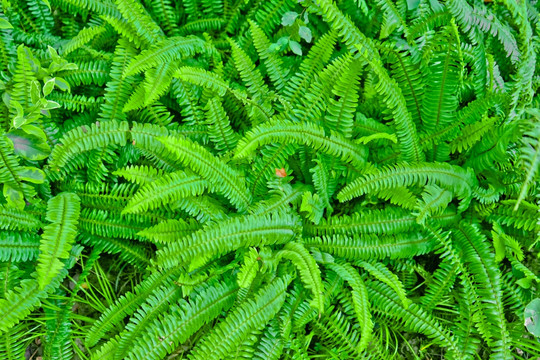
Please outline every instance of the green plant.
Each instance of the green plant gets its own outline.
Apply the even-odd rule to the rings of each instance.
[[[20,359],[33,348],[46,359],[307,359],[312,358],[345,359],[529,359],[540,356],[536,319],[540,264],[539,177],[540,156],[539,67],[536,60],[540,36],[539,7],[537,1],[334,0],[2,0],[0,16],[0,180],[3,192],[0,198],[0,359]]]

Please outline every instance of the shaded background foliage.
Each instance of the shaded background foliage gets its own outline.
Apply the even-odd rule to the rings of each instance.
[[[538,89],[539,4],[535,1],[396,0],[2,0],[0,16],[0,187],[0,359],[163,359],[170,358],[211,359],[395,359],[528,359],[540,356],[538,305],[540,119]]]

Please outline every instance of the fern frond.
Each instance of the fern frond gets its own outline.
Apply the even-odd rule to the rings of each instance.
[[[168,92],[172,80],[172,76],[178,68],[178,64],[174,62],[165,62],[167,63],[158,64],[156,68],[147,70],[145,74],[145,81],[139,86],[143,86],[145,91],[145,99],[142,103],[146,108],[155,102],[163,95]],[[124,111],[137,108],[136,106],[129,106],[130,99],[124,108]]]
[[[425,224],[426,218],[442,213],[446,208],[452,199],[452,193],[435,185],[426,185],[422,194],[422,200],[419,200],[417,206],[415,213],[414,213],[417,217],[416,221],[420,224]]]
[[[285,245],[284,249],[277,253],[276,257],[282,257],[291,260],[294,265],[299,269],[300,277],[306,288],[310,289],[313,295],[312,306],[320,311],[318,312],[323,314],[324,310],[323,287],[321,277],[321,272],[314,259],[301,243],[291,242]]]
[[[182,264],[189,264],[193,268],[199,267],[213,257],[222,255],[234,250],[246,247],[288,243],[297,236],[299,229],[298,219],[292,215],[284,214],[269,216],[247,216],[224,221],[206,227],[169,245],[158,252],[158,263],[162,266],[169,268]]]
[[[230,151],[234,149],[238,142],[238,136],[232,129],[229,118],[223,107],[221,102],[217,96],[213,98],[209,99],[205,109],[208,127],[209,136],[217,151],[222,154]]]
[[[0,231],[0,261],[7,262],[22,262],[33,261],[38,257],[39,251],[39,236],[35,234],[19,232],[4,231]]]
[[[511,226],[517,229],[522,229],[529,231],[538,230],[540,226],[538,223],[538,217],[539,207],[533,204],[525,201],[520,202],[521,207],[515,210],[517,202],[516,200],[502,200],[488,217],[489,220],[497,222],[501,224]]]
[[[52,223],[44,226],[44,231],[41,237],[37,269],[37,280],[39,284],[39,289],[42,290],[54,280],[65,266],[60,260],[69,258],[70,249],[75,241],[75,237],[77,233],[77,227],[80,210],[80,199],[75,194],[69,193],[62,193],[48,201],[46,220]]]
[[[171,205],[171,208],[176,209],[180,209],[184,211],[201,223],[205,223],[211,221],[219,221],[227,219],[226,208],[219,202],[215,199],[209,196],[202,195],[197,197],[190,197],[182,199]]]
[[[458,268],[457,264],[445,260],[442,262],[434,273],[426,288],[425,294],[421,299],[422,307],[428,312],[433,310],[438,304],[442,302],[444,296],[445,296],[450,292],[454,285],[457,276]]]
[[[370,57],[370,51],[369,46],[365,45],[356,45],[358,50],[369,64],[374,72],[378,77],[379,81],[376,85],[376,91],[383,95],[383,100],[392,113],[398,139],[400,144],[401,154],[404,161],[420,162],[424,160],[424,155],[420,147],[415,124],[412,119],[411,114],[408,112],[404,96],[395,80],[390,78],[386,70],[380,61],[379,56],[375,57]]]
[[[348,263],[335,263],[324,265],[331,269],[347,282],[352,289],[352,299],[358,322],[361,326],[360,341],[356,349],[360,352],[366,349],[371,339],[374,325],[370,311],[370,304],[368,299],[368,295],[366,287],[360,275],[356,269]]]
[[[120,39],[114,53],[110,74],[111,79],[106,83],[106,92],[104,96],[104,102],[100,107],[99,119],[105,121],[126,121],[126,114],[121,111],[127,101],[132,91],[132,84],[135,78],[131,77],[122,78],[122,74],[125,70],[127,66],[127,62],[136,55],[134,47],[125,39]]]
[[[222,310],[226,310],[232,306],[238,289],[234,282],[224,282],[212,286],[193,297],[189,303],[185,301],[181,301],[179,305],[173,306],[163,317],[152,323],[146,333],[135,345],[130,351],[128,359],[134,360],[143,357],[150,360],[158,360],[163,358],[167,354],[172,352],[177,346],[185,341],[200,328],[214,319],[220,314]]]
[[[336,82],[332,91],[334,95],[339,97],[339,100],[330,99],[328,107],[328,112],[325,118],[325,122],[330,130],[340,133],[346,138],[350,138],[352,134],[353,121],[358,99],[359,78],[361,69],[359,62],[353,61],[349,66],[347,70],[343,72],[339,80]]]
[[[164,146],[176,156],[177,160],[181,162],[203,178],[208,181],[210,190],[222,193],[240,211],[245,211],[251,202],[251,197],[247,190],[245,183],[238,173],[222,161],[211,154],[203,147],[186,139],[169,137],[160,139]]]
[[[229,40],[231,47],[233,60],[243,82],[247,87],[248,93],[255,99],[263,99],[268,96],[269,91],[260,73],[256,68],[255,65],[249,57],[234,40]]]
[[[64,57],[76,50],[84,46],[96,38],[100,35],[106,30],[104,26],[94,26],[82,29],[78,34],[62,46],[62,50],[61,52]]]
[[[442,326],[442,325],[437,319],[430,315],[413,302],[406,308],[396,298],[395,293],[388,285],[378,282],[373,281],[367,283],[368,292],[372,305],[372,309],[379,313],[388,317],[402,321],[406,327],[413,331],[422,333],[431,338],[437,343],[449,348],[452,358],[461,359],[461,351],[458,343],[450,331]]]
[[[520,165],[524,172],[523,182],[521,186],[518,198],[515,205],[514,210],[518,209],[520,204],[527,196],[529,190],[529,186],[533,184],[538,174],[538,170],[540,169],[540,123],[538,120],[529,130],[525,132],[521,142],[521,147],[519,148],[520,156]]]
[[[365,260],[390,258],[392,259],[403,258],[407,258],[412,256],[426,254],[430,252],[436,247],[436,243],[430,238],[417,233],[406,233],[397,235],[366,235],[349,237],[344,235],[338,235],[308,238],[304,239],[305,246],[315,247],[322,251],[347,259],[352,260],[364,259]]]
[[[125,317],[134,313],[137,309],[145,300],[149,296],[162,284],[174,281],[179,274],[179,269],[172,269],[163,272],[155,271],[149,277],[145,279],[134,288],[133,292],[129,292],[119,297],[115,303],[105,310],[96,322],[92,326],[86,334],[85,342],[89,346],[94,346],[98,341],[104,337],[106,333],[115,327],[118,323],[122,322]]]
[[[82,250],[80,246],[73,247],[69,258],[64,262],[65,266],[56,276],[53,280],[46,285],[44,289],[40,289],[38,281],[33,278],[22,280],[18,286],[12,290],[8,291],[0,301],[0,331],[5,332],[23,319],[48,296],[49,293],[56,289],[68,274],[68,269],[72,267],[75,262],[75,258],[79,256]],[[34,272],[32,276],[37,276]]]
[[[484,236],[479,232],[477,228],[469,224],[464,224],[454,233],[454,238],[457,244],[463,253],[463,258],[473,277],[475,282],[475,290],[480,302],[479,307],[485,318],[488,323],[486,329],[489,335],[487,340],[495,355],[502,358],[510,358],[511,346],[512,342],[508,332],[507,323],[504,314],[503,295],[501,287],[501,274],[496,264],[493,252],[490,249]]]
[[[271,283],[259,291],[255,296],[253,300],[248,300],[236,309],[210,333],[202,339],[195,347],[192,354],[193,359],[201,359],[208,360],[219,359],[237,347],[242,340],[248,335],[250,331],[257,329],[262,329],[274,316],[279,310],[285,299],[286,291],[287,286],[290,280],[288,279],[277,278]],[[215,345],[218,341],[221,345],[217,347]]]
[[[124,168],[119,169],[112,173],[115,175],[123,177],[127,180],[131,182],[136,184],[143,185],[154,182],[156,180],[164,176],[164,173],[162,169],[157,169],[153,167],[149,166],[141,165],[130,165]]]
[[[89,127],[85,125],[76,128],[66,133],[61,139],[61,145],[55,146],[50,156],[49,165],[52,169],[56,169],[62,167],[74,156],[79,153],[99,148],[112,144],[125,145],[127,142],[129,127],[127,122],[108,121],[110,122],[94,123]]]
[[[459,167],[453,166],[446,163],[420,163],[415,165],[407,164],[400,164],[393,166],[389,166],[365,175],[363,175],[349,184],[338,193],[337,198],[341,201],[347,201],[367,193],[376,191],[382,188],[394,188],[400,186],[409,186],[415,184],[435,184],[451,190],[468,205],[472,195],[472,190],[477,181],[472,172]]]
[[[258,25],[249,19],[250,30],[254,45],[260,57],[266,66],[267,74],[274,84],[277,90],[281,90],[286,84],[286,72],[281,58],[269,50],[270,48],[270,42],[266,35]]]
[[[157,25],[149,15],[141,4],[135,0],[115,0],[118,10],[122,15],[130,24],[140,39],[148,46],[156,43],[163,35],[161,28]]]
[[[208,53],[212,51],[208,44],[199,38],[194,36],[176,37],[169,38],[156,42],[152,42],[152,47],[142,52],[134,58],[124,70],[122,76],[125,77],[143,72],[160,64],[171,63],[186,57],[190,57],[198,53]]]
[[[304,227],[306,234],[315,235],[324,235],[341,234],[352,235],[372,233],[381,234],[393,234],[407,231],[414,227],[415,223],[415,216],[408,211],[395,207],[388,207],[384,209],[368,210],[354,213],[350,216],[345,215],[332,217],[323,220],[320,224],[316,225],[306,224]],[[454,214],[450,211],[447,215],[452,218]]]
[[[455,120],[454,116],[458,105],[457,92],[459,77],[459,70],[458,65],[459,57],[454,53],[454,49],[449,45],[446,52],[432,58],[429,67],[430,72],[426,79],[426,89],[422,101],[422,122],[426,131],[431,134],[440,128],[450,124]]]
[[[397,276],[388,269],[385,265],[380,262],[376,262],[372,263],[364,261],[360,261],[358,264],[370,273],[374,277],[388,286],[395,292],[401,301],[404,308],[407,309],[412,302],[411,300],[407,298],[406,292],[403,285]]]
[[[124,214],[145,212],[159,207],[189,196],[196,196],[202,194],[207,186],[207,182],[196,175],[183,171],[171,173],[157,179],[142,187],[130,200],[122,212]]]
[[[152,240],[150,241],[165,243],[172,242],[184,237],[200,229],[200,225],[196,222],[192,220],[173,219],[169,219],[149,228],[145,229],[138,233],[138,235]]]
[[[487,117],[482,120],[472,124],[466,126],[462,129],[461,134],[450,143],[450,149],[451,153],[460,152],[467,150],[473,146],[476,142],[480,141],[485,134],[492,129],[496,122],[496,118]]]
[[[25,231],[26,230],[37,230],[41,225],[40,221],[29,213],[9,207],[0,205],[0,229],[7,230]]]
[[[337,157],[356,166],[364,164],[367,150],[364,146],[355,144],[336,133],[326,136],[324,130],[315,124],[299,124],[283,121],[279,121],[274,123],[261,125],[249,131],[240,141],[236,149],[235,158],[243,158],[247,156],[259,147],[276,142],[291,142],[302,145],[306,145],[331,156]]]

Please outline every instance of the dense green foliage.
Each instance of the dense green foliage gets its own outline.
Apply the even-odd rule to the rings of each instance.
[[[45,359],[262,359],[530,359],[539,357],[540,215],[540,60],[540,4],[535,0],[269,0],[2,0],[0,11],[0,259],[0,359],[24,359],[39,354]]]

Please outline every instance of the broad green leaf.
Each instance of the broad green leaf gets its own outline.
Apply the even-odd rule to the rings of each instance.
[[[302,51],[301,46],[298,42],[290,40],[289,43],[290,47],[293,52],[294,53],[300,56],[302,55]]]
[[[536,298],[529,303],[526,307],[524,312],[525,326],[530,333],[537,337],[540,337],[540,298]]]
[[[13,27],[7,20],[0,18],[0,29],[12,29]]]
[[[48,96],[52,91],[54,89],[55,83],[56,78],[52,78],[45,82],[45,83],[43,87],[43,92],[44,96]]]
[[[40,169],[33,167],[26,167],[26,166],[20,168],[19,175],[23,180],[37,184],[40,184],[44,182],[45,178],[45,173]]]
[[[289,11],[290,12],[286,12],[282,17],[282,25],[285,26],[290,26],[294,23],[297,18],[299,14],[295,12]]]
[[[42,160],[48,157],[51,151],[49,146],[44,139],[33,134],[30,134],[21,129],[13,130],[5,135],[12,141],[14,148],[14,153],[28,160],[34,161],[35,160]]]
[[[55,83],[56,87],[63,91],[70,91],[70,86],[68,82],[62,78],[61,77],[57,77],[53,79],[55,79]]]
[[[11,187],[7,184],[4,184],[3,191],[4,196],[7,202],[8,206],[16,208],[20,210],[23,210],[25,206],[25,202],[24,197],[22,192]]]
[[[312,34],[310,29],[306,26],[300,26],[299,29],[299,36],[305,40],[306,42],[310,43],[312,39]]]
[[[38,81],[34,80],[31,84],[31,90],[30,92],[33,105],[34,104],[38,104],[39,100],[40,102],[41,94],[40,85]]]

